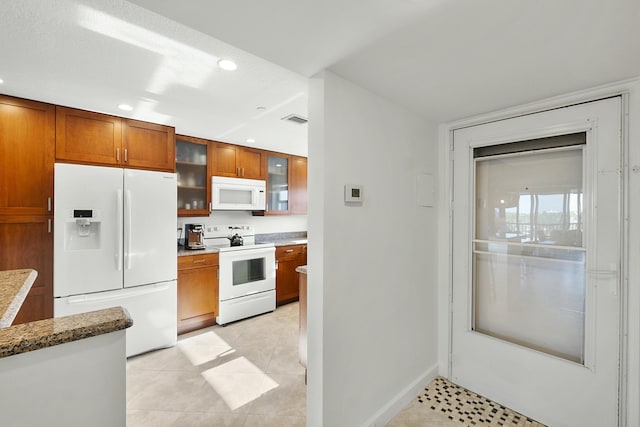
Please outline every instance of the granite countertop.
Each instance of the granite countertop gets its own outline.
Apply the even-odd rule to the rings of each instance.
[[[255,238],[256,243],[272,243],[276,246],[283,246],[301,244],[307,244],[307,234],[306,230],[301,232],[285,232],[279,233],[257,234]]]
[[[306,238],[302,239],[297,239],[293,240],[289,239],[282,239],[271,242],[276,246],[286,246],[290,245],[307,244],[308,242]]]
[[[19,270],[12,270],[0,271],[0,328],[5,328],[11,325],[24,301],[37,276],[37,271],[30,269],[23,269]]]
[[[298,266],[295,270],[296,272],[307,275],[307,265],[302,265],[304,266]]]
[[[57,318],[47,319],[39,321],[16,325],[6,328],[0,329],[0,358],[6,357],[87,338],[125,329],[133,325],[133,321],[125,309],[121,307],[113,307],[106,309]]]
[[[103,310],[63,317],[44,320],[11,326],[13,321],[26,297],[37,276],[37,271],[29,269],[0,271],[0,326],[0,358],[6,357],[35,350],[112,332],[130,327],[133,322],[126,310],[121,307],[115,307]]]
[[[188,256],[206,254],[215,253],[219,253],[219,248],[217,247],[207,247],[204,249],[197,249],[193,250],[191,249],[187,249],[183,246],[179,246],[177,251],[177,255],[180,256]]]

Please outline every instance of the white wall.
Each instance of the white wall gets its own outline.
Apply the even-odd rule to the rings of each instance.
[[[382,425],[408,402],[437,372],[437,208],[417,206],[414,186],[417,173],[431,173],[437,177],[437,128],[416,115],[329,72],[324,72],[312,79],[310,87],[309,200],[309,341],[308,426],[338,426]],[[360,206],[345,206],[342,187],[347,183],[364,185],[364,203]]]
[[[207,225],[230,225],[234,224],[253,225],[257,234],[282,232],[307,231],[307,215],[262,216],[253,216],[249,211],[216,211],[207,217],[179,217],[177,223],[177,227],[181,227],[186,223],[201,223]]]
[[[626,280],[623,284],[622,302],[625,315],[623,321],[623,347],[621,353],[623,370],[622,389],[621,396],[623,403],[621,415],[621,426],[640,426],[640,340],[640,261],[640,179],[640,80],[622,81],[584,91],[569,94],[453,123],[442,124],[439,128],[440,184],[439,232],[438,237],[440,252],[438,278],[440,290],[439,295],[439,363],[441,376],[449,376],[449,354],[450,288],[451,272],[450,255],[451,251],[449,231],[450,227],[449,197],[450,193],[450,176],[451,170],[449,145],[451,129],[475,124],[602,98],[623,93],[628,103],[626,107],[625,128],[624,181],[626,210],[625,215],[624,248],[623,273]]]

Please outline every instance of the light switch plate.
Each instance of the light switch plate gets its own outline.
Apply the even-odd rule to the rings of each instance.
[[[364,195],[363,192],[363,185],[345,184],[344,189],[344,199],[346,203],[362,203]]]

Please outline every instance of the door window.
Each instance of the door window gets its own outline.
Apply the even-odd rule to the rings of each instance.
[[[475,158],[476,206],[475,238],[473,242],[473,330],[579,363],[584,363],[585,293],[585,249],[582,244],[583,154],[583,145],[482,157]]]

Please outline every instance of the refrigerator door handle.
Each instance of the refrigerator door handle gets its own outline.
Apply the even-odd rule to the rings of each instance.
[[[124,221],[126,226],[125,231],[125,247],[126,269],[131,269],[131,259],[132,235],[131,231],[132,217],[132,209],[131,202],[132,204],[131,191],[126,189],[125,194],[125,216]]]
[[[117,229],[117,243],[116,262],[117,270],[121,271],[123,267],[123,232],[124,234],[123,225],[123,218],[122,214],[123,210],[123,197],[122,190],[118,189],[116,192],[116,207]]]
[[[108,291],[109,295],[100,295],[102,293],[82,295],[75,297],[70,297],[66,300],[68,304],[73,305],[88,303],[93,303],[103,301],[108,301],[150,294],[163,291],[169,288],[169,284],[165,283],[166,284],[161,284],[149,286],[142,286],[143,289],[133,290],[129,290],[122,292],[112,293]]]

